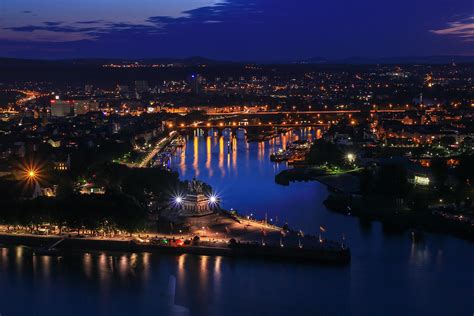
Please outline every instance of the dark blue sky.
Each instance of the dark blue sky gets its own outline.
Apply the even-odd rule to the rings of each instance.
[[[188,57],[197,55],[216,59],[269,61],[301,59],[315,57],[341,58],[354,56],[373,57],[418,56],[447,54],[474,55],[474,0],[246,0],[41,0],[0,0],[0,56],[38,58],[107,57],[134,58],[151,57]]]

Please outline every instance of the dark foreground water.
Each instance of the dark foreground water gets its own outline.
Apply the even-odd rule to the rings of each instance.
[[[334,267],[271,261],[189,256],[162,256],[154,254],[90,253],[75,253],[59,258],[33,257],[30,249],[23,247],[0,248],[0,312],[2,316],[17,315],[165,315],[171,300],[168,285],[171,276],[176,276],[175,304],[185,307],[193,315],[474,315],[474,244],[444,235],[425,234],[421,241],[413,243],[410,232],[395,232],[385,229],[378,223],[367,223],[327,211],[322,204],[327,195],[326,188],[317,182],[295,183],[285,188],[274,183],[274,174],[286,166],[269,163],[268,155],[273,149],[281,147],[295,137],[307,137],[314,134],[309,129],[260,144],[247,144],[241,132],[233,142],[233,152],[228,144],[229,137],[190,137],[186,147],[171,163],[185,179],[196,177],[211,184],[219,194],[225,208],[233,208],[244,214],[252,214],[290,225],[307,233],[317,234],[320,225],[326,227],[325,237],[339,240],[344,232],[352,251],[352,263],[346,267]]]

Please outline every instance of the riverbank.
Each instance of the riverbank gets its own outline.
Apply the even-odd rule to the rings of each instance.
[[[410,229],[417,230],[422,230],[427,232],[448,234],[463,239],[474,242],[474,227],[471,223],[467,222],[448,220],[432,211],[428,210],[422,211],[417,211],[409,209],[403,209],[395,207],[389,207],[379,204],[375,208],[373,201],[367,201],[367,198],[360,196],[345,195],[332,193],[324,203],[329,210],[349,216],[356,216],[362,219],[370,221],[378,221],[393,229],[402,230],[406,230]]]
[[[162,254],[178,255],[185,254],[213,256],[241,257],[248,258],[314,262],[326,264],[348,264],[350,260],[350,251],[346,248],[341,248],[329,242],[322,243],[317,247],[298,248],[267,245],[261,245],[257,243],[239,242],[231,239],[229,243],[206,241],[202,241],[197,238],[183,240],[173,237],[162,237],[159,243],[152,240],[147,240],[132,238],[117,239],[79,238],[63,236],[44,236],[9,234],[1,233],[0,238],[0,244],[7,245],[21,245],[31,247],[33,251],[46,248],[50,245],[59,242],[56,248],[59,254],[69,251],[110,251],[133,252],[150,252]]]
[[[393,229],[402,230],[412,229],[417,230],[423,230],[428,232],[449,234],[456,237],[474,242],[474,226],[468,222],[452,219],[448,219],[430,210],[422,211],[415,211],[407,208],[402,210],[400,207],[390,207],[386,206],[386,199],[378,200],[373,196],[364,196],[360,195],[360,182],[356,168],[353,172],[344,172],[333,174],[322,168],[316,168],[309,166],[284,170],[275,176],[275,181],[279,184],[288,186],[290,182],[297,181],[317,181],[326,186],[331,193],[327,200],[324,203],[329,210],[346,215],[354,216],[371,221],[378,221]]]
[[[325,167],[310,165],[299,165],[289,169],[287,169],[280,172],[275,176],[275,182],[281,185],[289,185],[290,182],[301,181],[318,181],[336,190],[339,190],[345,192],[357,192],[359,189],[359,180],[355,175],[360,169],[357,168],[349,170],[331,170]]]

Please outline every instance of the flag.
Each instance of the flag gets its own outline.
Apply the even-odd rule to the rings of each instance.
[[[325,232],[327,230],[322,226],[319,227],[321,232]]]

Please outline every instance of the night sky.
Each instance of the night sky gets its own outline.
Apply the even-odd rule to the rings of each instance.
[[[336,58],[355,57],[388,57],[442,55],[474,55],[474,0],[79,0],[0,0],[0,56],[7,57],[38,58],[110,57],[127,58],[172,57],[200,56],[224,60],[276,61],[303,59],[317,57]]]

